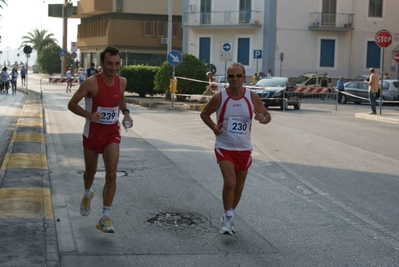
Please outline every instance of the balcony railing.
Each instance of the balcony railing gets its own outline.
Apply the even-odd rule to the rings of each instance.
[[[344,13],[338,13],[332,14],[317,12],[311,12],[309,18],[309,30],[319,30],[342,31],[350,31],[354,29],[353,22],[353,18],[354,14]]]
[[[203,12],[183,13],[183,27],[261,27],[260,22],[262,12],[258,11],[246,10],[248,11],[223,11]]]

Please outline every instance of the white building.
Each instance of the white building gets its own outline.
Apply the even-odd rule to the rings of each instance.
[[[269,68],[277,76],[283,76],[294,77],[304,72],[328,72],[329,76],[334,77],[343,76],[347,78],[353,78],[361,74],[367,74],[370,67],[374,67],[377,71],[382,72],[382,61],[384,71],[389,73],[389,77],[396,77],[399,70],[393,56],[399,52],[399,17],[396,13],[399,8],[399,1],[394,0],[251,0],[183,0],[183,52],[195,55],[206,63],[210,63],[216,66],[218,75],[225,73],[226,66],[235,61],[241,62],[246,66],[247,76],[260,71],[266,72]],[[375,35],[380,29],[385,29],[391,32],[393,38],[391,45],[383,50],[375,42]],[[279,61],[283,55],[283,62]]]

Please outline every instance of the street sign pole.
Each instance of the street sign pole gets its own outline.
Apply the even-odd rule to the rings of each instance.
[[[381,73],[382,71],[381,76],[381,84],[380,101],[380,116],[382,113],[383,97],[382,98],[383,92],[382,94],[383,89],[384,73],[384,60],[385,48],[382,48],[382,64]]]
[[[256,61],[256,72],[258,75],[258,58]]]

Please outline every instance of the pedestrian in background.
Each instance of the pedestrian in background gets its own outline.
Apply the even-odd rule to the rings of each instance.
[[[10,77],[12,90],[12,94],[16,94],[17,82],[18,76],[18,72],[16,67],[15,66],[12,70],[11,74],[10,72]]]
[[[95,64],[93,63],[91,63],[91,67],[86,70],[86,78],[88,78],[98,73],[98,71],[99,70],[95,69]]]
[[[320,82],[321,87],[326,88],[324,87],[328,87],[328,76],[327,78],[328,73],[324,73],[324,75]],[[326,97],[326,94],[321,94],[320,97],[322,103]]]
[[[227,234],[232,234],[235,232],[234,223],[234,212],[240,200],[249,168],[252,162],[251,154],[252,150],[251,135],[252,119],[259,121],[259,123],[266,124],[271,121],[271,116],[256,93],[244,87],[243,84],[246,80],[245,69],[241,63],[234,63],[227,69],[227,80],[229,84],[227,88],[223,89],[212,97],[201,113],[200,116],[204,123],[212,130],[216,137],[215,146],[214,150],[219,167],[223,177],[223,188],[222,195],[224,212],[221,219],[222,225],[220,233]],[[218,121],[214,122],[211,117],[214,112]]]
[[[82,83],[69,102],[68,107],[70,111],[86,119],[83,135],[83,149],[85,165],[85,170],[83,175],[84,185],[84,194],[81,201],[80,209],[80,213],[83,217],[89,215],[91,211],[91,201],[94,197],[94,193],[92,187],[97,170],[99,154],[102,154],[105,167],[105,182],[102,193],[103,199],[103,213],[95,227],[105,233],[114,233],[113,221],[110,217],[110,211],[116,191],[117,167],[119,161],[120,143],[121,139],[120,132],[119,114],[122,113],[123,117],[122,123],[129,122],[131,127],[133,122],[126,105],[126,100],[124,94],[127,82],[125,78],[121,77],[117,74],[121,65],[121,58],[119,50],[111,46],[104,49],[100,55],[103,72],[99,74],[96,74]],[[85,108],[83,109],[78,103],[85,98]]]
[[[79,83],[81,84],[85,79],[85,73],[84,68],[79,68],[78,73]]]
[[[21,85],[24,86],[26,85],[25,81],[26,77],[26,70],[24,65],[22,65],[21,70]]]
[[[72,84],[72,76],[73,78],[71,67],[69,67],[67,72],[66,73],[67,85],[66,90],[67,94],[69,92],[71,92]]]
[[[255,85],[257,83],[258,79],[257,73],[253,73],[255,74],[252,76],[252,84]]]
[[[338,91],[338,101],[337,101],[340,105],[342,101],[342,95],[343,97],[342,91],[344,91],[344,77],[342,76],[340,76],[337,82],[337,86],[336,84]]]
[[[370,114],[376,114],[376,107],[377,103],[376,102],[377,98],[377,94],[379,90],[379,76],[375,73],[375,69],[373,68],[369,68],[370,76],[368,80],[366,80],[366,82],[369,86],[368,87],[369,95],[369,99],[371,108],[371,112],[368,113]]]
[[[203,96],[199,101],[200,103],[204,103],[207,101],[208,97],[214,95],[216,91],[217,93],[218,88],[217,85],[217,81],[213,76],[212,72],[208,72],[207,71],[206,76],[208,80],[208,84],[204,93],[203,92]]]
[[[1,74],[0,73],[2,80],[2,84],[3,86],[2,93],[4,93],[8,94],[9,84],[9,73],[7,71],[7,67],[3,67]]]

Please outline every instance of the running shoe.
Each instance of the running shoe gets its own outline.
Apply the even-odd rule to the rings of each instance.
[[[236,232],[235,229],[233,221],[233,218],[226,218],[226,217],[224,214],[221,218],[221,223],[222,227],[220,231],[221,234],[228,234],[232,235]]]
[[[84,196],[83,196],[80,207],[80,213],[82,216],[86,216],[90,214],[91,210],[91,204],[90,206],[91,200],[92,200],[94,196],[94,192],[92,191],[91,190],[91,194],[89,198],[88,199]]]
[[[114,233],[113,221],[108,217],[104,217],[106,218],[101,218],[97,224],[96,223],[96,228],[102,231],[102,232],[109,233]]]

